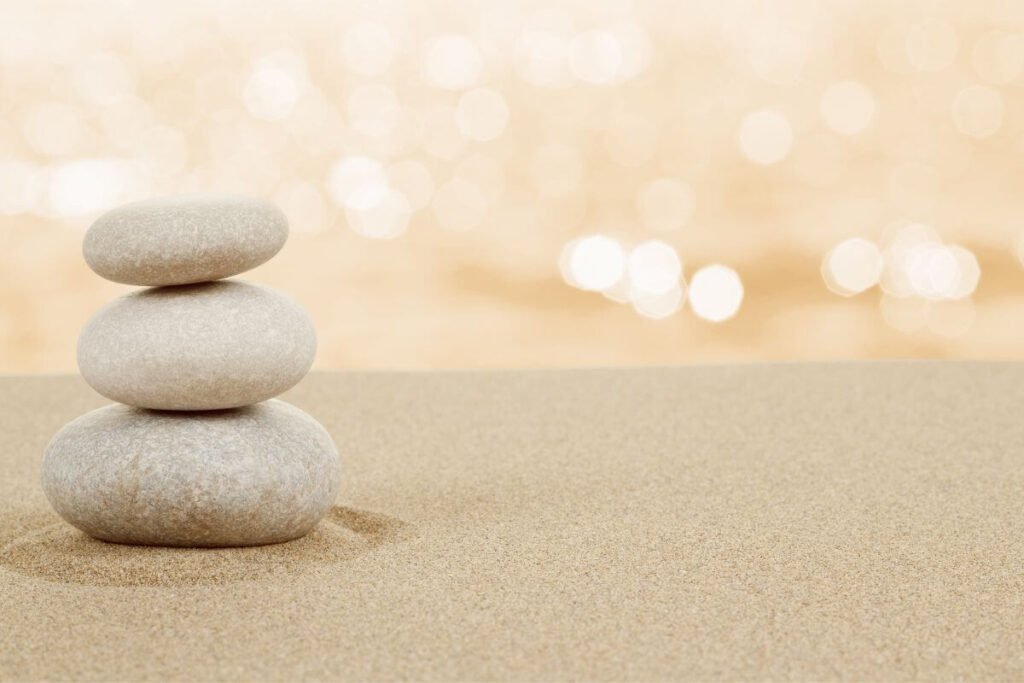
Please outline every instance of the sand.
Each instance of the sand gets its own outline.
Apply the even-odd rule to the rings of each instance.
[[[323,422],[344,456],[346,481],[331,517],[305,540],[243,551],[136,548],[94,542],[65,525],[48,509],[37,480],[43,446],[62,423],[104,402],[75,377],[0,378],[0,679],[375,679],[890,680],[921,679],[1022,680],[1024,674],[1024,364],[890,363],[508,373],[368,374],[313,373],[285,397]]]

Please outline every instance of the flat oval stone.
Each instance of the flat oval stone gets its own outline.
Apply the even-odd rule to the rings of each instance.
[[[285,294],[269,288],[231,280],[137,291],[115,300],[100,310],[86,324],[78,341],[78,362],[82,375],[91,387],[109,399],[137,407],[172,410],[205,410],[231,408],[259,402],[280,394],[298,383],[311,367],[316,351],[316,335],[311,321],[303,309]]]
[[[340,486],[341,466],[337,451],[328,433],[314,418],[290,404],[275,400],[238,409],[201,413],[159,412],[115,404],[92,411],[63,427],[48,444],[42,467],[42,486],[52,506],[67,522],[97,539],[126,544],[209,547],[262,545],[292,540],[309,532],[328,512]]]
[[[285,215],[272,204],[248,197],[210,194],[153,199],[123,205],[108,212],[96,220],[86,233],[83,245],[83,254],[90,268],[100,276],[118,283],[152,286],[187,284],[224,278],[242,273],[267,261],[281,249],[289,235]]]

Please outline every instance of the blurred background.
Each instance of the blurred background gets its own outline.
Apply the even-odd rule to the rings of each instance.
[[[1014,0],[897,3],[890,0],[622,0],[429,2],[259,1],[93,2],[0,0],[0,372],[74,371],[77,332],[96,308],[131,288],[106,282],[88,271],[80,255],[82,233],[101,212],[120,203],[163,194],[218,190],[253,194],[279,203],[290,219],[293,234],[280,256],[245,277],[283,289],[307,306],[320,332],[319,368],[543,367],[731,361],[908,357],[1018,358],[1024,341],[1024,172],[1024,3]]]

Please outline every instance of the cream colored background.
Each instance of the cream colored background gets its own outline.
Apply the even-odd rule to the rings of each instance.
[[[308,307],[321,333],[320,367],[386,368],[556,366],[729,360],[888,357],[1017,357],[1024,332],[1018,245],[1022,231],[1024,4],[1001,1],[903,3],[815,1],[362,3],[348,2],[4,2],[0,11],[0,371],[72,371],[77,331],[94,310],[128,288],[106,283],[86,269],[79,252],[83,229],[105,208],[140,197],[198,190],[235,190],[275,200],[290,216],[294,233],[281,255],[249,277],[287,290]],[[732,311],[715,281],[694,286],[694,274],[712,263],[733,269],[745,292],[735,316],[720,322],[706,320]],[[608,293],[582,290],[610,282]]]

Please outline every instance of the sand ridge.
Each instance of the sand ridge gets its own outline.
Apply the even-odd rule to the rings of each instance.
[[[238,581],[284,581],[317,566],[345,562],[382,544],[407,536],[403,522],[382,515],[336,506],[310,534],[293,542],[257,547],[227,548],[189,548],[126,546],[95,540],[48,514],[40,513],[32,520],[21,520],[20,530],[15,539],[0,547],[0,567],[31,577],[57,583],[126,587],[139,586],[181,586],[211,584],[215,585]],[[0,518],[0,525],[15,528],[14,521]]]

